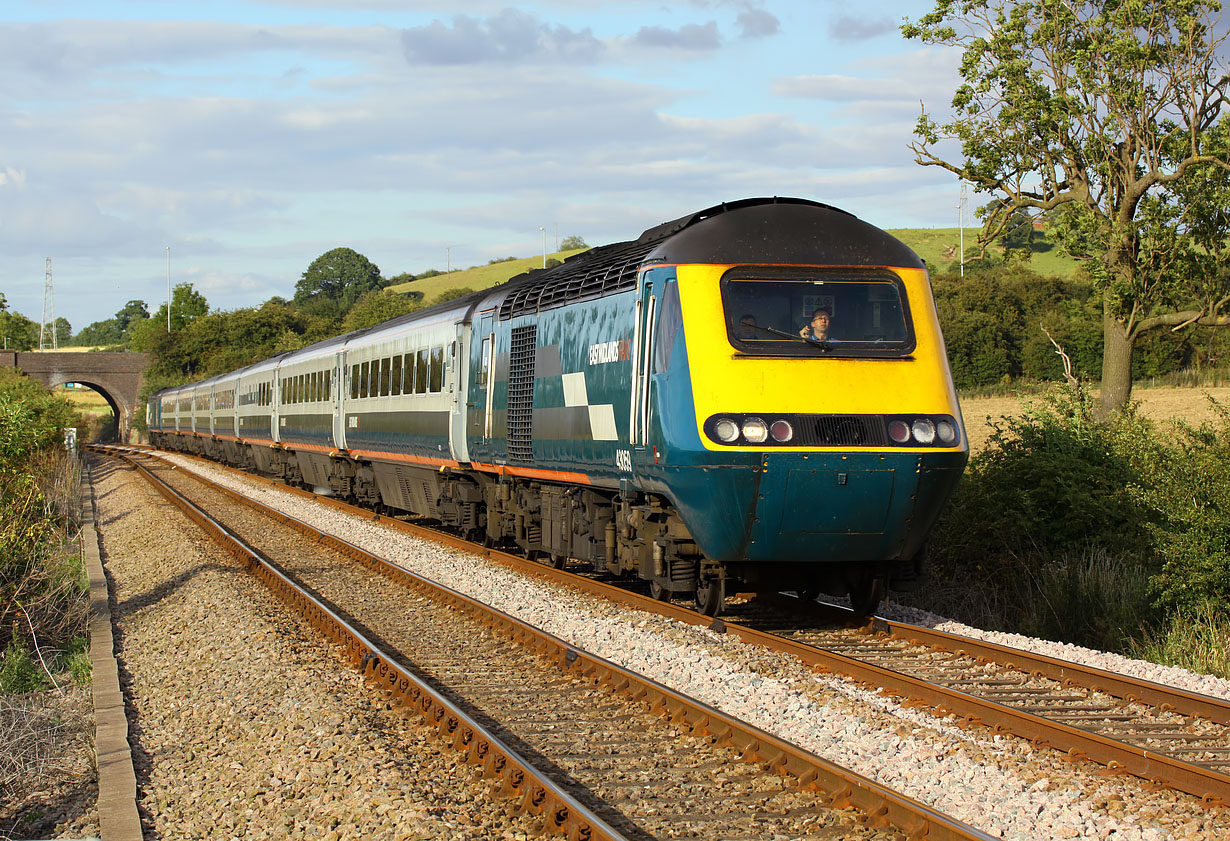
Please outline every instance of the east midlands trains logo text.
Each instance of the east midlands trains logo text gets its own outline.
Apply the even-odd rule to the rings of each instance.
[[[588,352],[588,361],[590,366],[594,365],[622,361],[627,361],[631,359],[630,351],[631,345],[630,340],[618,340],[590,345]]]

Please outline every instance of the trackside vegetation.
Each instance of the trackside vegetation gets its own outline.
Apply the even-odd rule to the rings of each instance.
[[[1131,405],[1124,412],[1104,418],[1087,390],[1058,385],[1032,399],[1025,413],[997,426],[989,446],[972,457],[967,473],[931,540],[932,579],[926,590],[911,597],[910,602],[981,627],[1012,631],[1124,653],[1230,677],[1230,459],[1230,408],[1217,406],[1218,421],[1196,428],[1176,421],[1158,425],[1138,415]]]
[[[79,526],[77,510],[79,473],[76,463],[64,450],[64,428],[79,425],[72,404],[13,371],[0,370],[0,653],[0,693],[25,693],[51,687],[54,681],[88,678],[86,623],[88,604],[88,581],[74,540]]]

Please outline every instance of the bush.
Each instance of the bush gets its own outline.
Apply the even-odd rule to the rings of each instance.
[[[1127,640],[1140,635],[1143,622],[1152,618],[1149,582],[1160,566],[1154,549],[1155,531],[1164,519],[1145,494],[1165,458],[1149,423],[1130,412],[1104,422],[1095,416],[1095,404],[1088,394],[1057,386],[1027,406],[1025,413],[998,424],[988,447],[971,459],[967,474],[931,537],[930,553],[935,581],[917,600],[924,606],[977,625],[1020,632],[1112,650],[1122,650]]]
[[[1116,553],[1145,551],[1149,543],[1150,507],[1130,489],[1142,484],[1140,473],[1156,455],[1147,422],[1130,413],[1107,424],[1094,419],[1095,406],[1088,394],[1057,387],[1037,402],[1028,403],[1025,413],[996,425],[987,449],[974,456],[950,508],[937,527],[932,556],[935,561],[960,570],[981,564],[985,559],[1009,555],[1053,560],[1062,552],[1089,542]]]
[[[40,667],[22,638],[15,635],[10,641],[0,664],[0,692],[7,694],[24,694],[45,688]]]
[[[1212,401],[1220,416],[1220,424],[1206,424],[1198,429],[1176,424],[1177,432],[1157,481],[1141,494],[1142,502],[1153,510],[1156,522],[1150,529],[1162,566],[1152,585],[1158,606],[1172,612],[1192,611],[1209,604],[1230,605],[1230,410]]]
[[[78,474],[76,463],[63,449],[63,426],[74,425],[76,415],[68,402],[19,375],[0,373],[0,649],[5,652],[0,674],[0,687],[9,692],[24,692],[43,687],[42,668],[30,656],[41,652],[51,668],[68,668],[70,663],[56,655],[70,650],[87,625],[88,589],[79,556],[68,549],[76,527]]]
[[[1175,423],[1159,430],[1132,411],[1101,420],[1088,394],[1058,387],[997,427],[989,446],[971,459],[968,473],[931,537],[933,580],[912,602],[983,627],[1005,629],[1111,650],[1148,650],[1170,662],[1179,662],[1185,632],[1203,653],[1192,659],[1211,669],[1225,671],[1225,647],[1209,642],[1225,631],[1224,615],[1230,603],[1230,409],[1217,405],[1220,421],[1197,429]]]

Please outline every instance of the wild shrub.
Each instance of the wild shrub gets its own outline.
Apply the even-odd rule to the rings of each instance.
[[[933,600],[926,606],[969,622],[1118,651],[1153,617],[1147,582],[1159,567],[1152,543],[1162,516],[1146,497],[1165,453],[1149,423],[1132,412],[1106,420],[1097,418],[1094,402],[1087,393],[1057,386],[1028,403],[1024,414],[999,422],[988,446],[972,458],[967,473],[930,539],[934,584],[922,596]]]
[[[1114,552],[1145,550],[1149,543],[1148,522],[1152,510],[1131,489],[1141,484],[1141,469],[1155,456],[1147,422],[1131,413],[1108,422],[1097,420],[1093,402],[1087,393],[1058,387],[1028,404],[1024,414],[997,423],[988,447],[974,456],[948,510],[938,525],[932,545],[932,558],[941,565],[963,570],[997,564],[993,559],[1008,556],[1053,559],[1075,547],[1093,544]]]
[[[1175,434],[1156,481],[1141,493],[1142,502],[1153,510],[1155,522],[1151,527],[1152,537],[1162,566],[1152,583],[1152,591],[1160,608],[1169,612],[1188,613],[1207,605],[1230,606],[1230,410],[1211,400],[1219,416],[1218,422],[1206,424],[1197,429],[1175,423]]]
[[[63,450],[63,428],[76,425],[77,417],[68,402],[15,373],[4,372],[0,374],[0,650],[5,651],[0,683],[6,691],[32,691],[32,682],[41,688],[44,675],[37,656],[31,661],[30,651],[60,666],[69,665],[60,655],[79,643],[73,642],[84,632],[88,602],[88,589],[77,553],[69,547],[76,531],[77,465]]]

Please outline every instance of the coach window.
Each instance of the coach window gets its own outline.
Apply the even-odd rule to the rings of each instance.
[[[402,373],[403,381],[403,393],[408,395],[414,393],[414,360],[415,358],[413,353],[406,353],[403,357]]]
[[[481,357],[479,363],[479,368],[475,380],[475,384],[480,387],[484,387],[488,384],[491,338],[486,336],[482,341],[481,346]]]
[[[360,365],[356,363],[352,365],[350,385],[350,395],[351,399],[357,399],[359,395],[359,383]]]
[[[391,358],[386,357],[381,361],[380,384],[380,396],[389,396],[390,388]]]
[[[660,297],[658,322],[654,337],[655,346],[654,363],[654,371],[659,374],[668,369],[677,335],[682,327],[682,318],[677,283],[669,280],[664,286]]]
[[[415,385],[415,392],[420,395],[428,392],[428,351],[425,349],[417,351],[416,358]]]
[[[396,355],[392,357],[391,380],[391,390],[390,392],[392,396],[400,396],[402,387],[402,355]]]
[[[368,397],[368,386],[370,366],[370,362],[362,362],[359,367],[359,390],[358,397],[361,399]]]
[[[429,390],[433,393],[438,393],[442,391],[443,381],[444,355],[444,347],[437,347],[430,350],[430,375]]]

